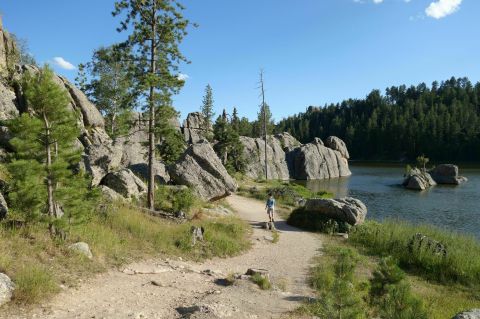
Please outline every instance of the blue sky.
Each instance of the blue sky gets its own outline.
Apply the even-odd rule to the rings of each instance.
[[[470,0],[183,0],[188,18],[199,24],[198,28],[192,29],[182,45],[183,51],[192,63],[181,67],[181,72],[188,75],[185,87],[175,99],[175,105],[183,114],[199,109],[205,86],[210,83],[213,88],[217,115],[225,107],[229,112],[233,106],[237,106],[241,115],[255,118],[260,100],[256,89],[260,67],[265,71],[266,97],[276,119],[303,111],[310,105],[322,105],[352,97],[361,99],[373,89],[384,89],[390,85],[428,83],[437,80],[445,80],[452,76],[466,76],[475,82],[480,80],[480,43],[479,39],[480,21],[480,0]],[[5,27],[19,37],[28,40],[31,52],[39,62],[48,62],[54,65],[57,72],[73,80],[77,70],[68,70],[68,62],[75,66],[79,63],[89,61],[94,48],[123,40],[126,35],[115,32],[119,20],[111,16],[114,0],[2,0],[0,7]]]

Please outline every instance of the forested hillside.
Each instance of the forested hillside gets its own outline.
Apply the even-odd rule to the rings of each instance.
[[[342,138],[347,143],[352,159],[381,160],[391,160],[412,159],[422,153],[435,160],[480,161],[480,83],[474,85],[466,78],[453,78],[440,83],[434,81],[430,87],[424,83],[406,88],[406,85],[388,87],[384,95],[378,90],[374,90],[364,99],[348,99],[339,104],[333,104],[322,107],[310,107],[303,113],[289,117],[279,122],[276,130],[289,132],[303,143],[309,141],[316,137],[325,138],[332,135]]]

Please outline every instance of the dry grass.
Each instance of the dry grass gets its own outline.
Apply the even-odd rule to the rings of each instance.
[[[143,214],[128,207],[116,206],[106,215],[97,215],[84,224],[72,227],[69,238],[66,242],[51,240],[45,225],[38,224],[27,229],[11,230],[0,224],[0,238],[2,238],[2,248],[0,252],[0,271],[10,276],[17,286],[14,296],[14,302],[18,304],[29,304],[41,302],[59,290],[59,285],[75,286],[80,278],[84,278],[96,273],[134,261],[155,256],[181,256],[186,259],[201,260],[216,256],[225,257],[238,254],[250,247],[249,228],[245,222],[233,217],[197,220],[182,224],[170,222]],[[94,256],[93,261],[67,249],[68,245],[78,241],[83,241],[89,244]],[[192,247],[190,229],[192,225],[201,226],[205,229],[205,240]]]

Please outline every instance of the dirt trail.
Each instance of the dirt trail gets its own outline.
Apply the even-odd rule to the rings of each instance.
[[[254,229],[252,235],[253,245],[251,250],[240,256],[226,259],[216,258],[203,263],[185,262],[177,259],[173,260],[157,259],[129,265],[121,271],[111,271],[87,282],[76,289],[68,289],[57,296],[49,304],[35,312],[17,318],[147,318],[278,318],[287,311],[295,309],[304,298],[311,296],[312,292],[305,282],[308,267],[321,245],[319,237],[299,230],[288,225],[283,221],[276,221],[276,227],[281,233],[278,243],[271,243],[271,233],[260,228],[267,217],[262,202],[233,195],[227,200],[240,217],[251,223]],[[222,286],[222,279],[230,273],[245,273],[248,268],[263,268],[268,270],[272,282],[277,288],[265,292],[247,280],[237,280],[233,286]]]

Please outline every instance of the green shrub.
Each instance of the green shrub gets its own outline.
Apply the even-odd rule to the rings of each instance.
[[[408,318],[409,319],[427,319],[428,316],[423,302],[412,294],[410,284],[405,280],[405,275],[397,265],[393,258],[389,257],[382,259],[370,282],[371,282],[370,296],[372,305],[377,307],[378,314],[383,318],[400,319]]]
[[[260,274],[257,273],[252,276],[251,276],[250,280],[256,284],[263,290],[270,290],[272,286],[271,283],[267,277],[263,276]]]
[[[336,261],[332,264],[321,264],[316,266],[311,273],[310,282],[317,292],[318,297],[315,301],[306,305],[305,311],[320,318],[339,319],[356,319],[365,318],[366,313],[365,304],[362,298],[362,292],[358,284],[355,280],[355,271],[358,261],[358,255],[351,249],[340,248],[336,253]]]
[[[338,221],[328,217],[318,212],[309,212],[302,207],[294,210],[289,216],[287,220],[287,223],[293,226],[301,228],[307,230],[315,232],[319,232],[328,234],[339,233],[349,233],[351,226],[347,223],[342,221]]]
[[[155,209],[175,213],[181,211],[188,212],[195,204],[196,198],[193,192],[190,188],[182,188],[162,185],[157,188],[155,195],[155,203],[154,205]]]
[[[469,286],[480,286],[480,244],[475,238],[425,225],[412,225],[403,221],[388,221],[381,223],[369,221],[364,224],[356,227],[350,234],[350,239],[357,247],[365,249],[367,253],[379,256],[392,256],[399,261],[399,265],[404,269],[418,274],[426,278],[445,283],[458,283]],[[412,245],[412,240],[416,234],[422,234],[434,242],[440,243],[445,249],[445,253],[438,251],[428,245]]]

